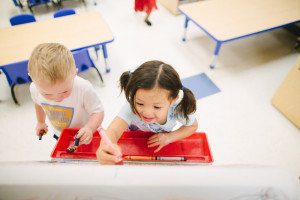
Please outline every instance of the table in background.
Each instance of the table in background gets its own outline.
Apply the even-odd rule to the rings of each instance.
[[[186,40],[186,33],[189,21],[193,22],[207,34],[216,41],[216,45],[213,58],[210,67],[214,69],[216,60],[219,53],[221,45],[224,43],[261,33],[292,24],[300,21],[300,0],[251,0],[253,1],[245,0],[213,0],[211,1],[202,1],[194,3],[186,4],[179,6],[179,10],[185,17],[183,42]]]
[[[68,48],[73,51],[91,47],[100,46],[102,47],[103,54],[106,70],[106,72],[111,71],[107,64],[107,59],[108,57],[106,45],[114,40],[111,30],[102,17],[99,12],[87,12],[82,14],[71,15],[59,18],[52,19],[8,27],[0,30],[0,69],[2,68],[13,67],[15,63],[17,63],[28,60],[34,48],[41,43],[60,43],[64,45]],[[14,95],[13,88],[16,85],[11,85],[11,89],[12,95]],[[10,76],[6,73],[7,80],[10,80]]]

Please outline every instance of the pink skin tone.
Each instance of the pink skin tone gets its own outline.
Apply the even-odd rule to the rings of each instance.
[[[62,101],[71,95],[72,90],[75,76],[70,76],[64,81],[60,81],[54,84],[49,84],[48,82],[44,81],[40,81],[36,82],[37,89],[38,89],[40,93],[45,99],[56,102],[60,102]]]
[[[167,119],[168,109],[177,99],[169,99],[169,92],[170,91],[156,87],[149,90],[142,89],[138,89],[135,95],[134,104],[137,113],[145,123],[154,123],[165,124]],[[121,136],[124,131],[128,128],[128,125],[122,118],[116,117],[110,124],[106,131],[107,135],[112,142],[113,145],[109,145],[102,141],[101,142],[96,154],[98,161],[102,164],[113,164],[117,163],[121,161],[120,155],[122,155],[121,148],[117,144],[117,142]],[[162,148],[168,144],[189,136],[197,130],[198,124],[196,119],[194,124],[190,126],[182,126],[178,129],[174,131],[167,133],[159,133],[155,134],[148,139],[148,147],[157,147],[153,152],[158,152]]]
[[[166,123],[168,110],[171,105],[174,101],[169,98],[169,93],[167,90],[158,88],[158,87],[153,88],[155,89],[149,90],[141,89],[137,90],[134,101],[134,105],[136,110],[138,114],[145,123],[155,123],[164,124]]]
[[[77,72],[68,77],[65,81],[59,81],[54,84],[50,84],[45,81],[39,81],[35,82],[36,86],[40,93],[45,99],[56,102],[60,102],[67,98],[71,95],[75,76],[76,76]],[[104,117],[104,112],[99,113],[95,113],[91,114],[89,120],[86,125],[79,130],[76,137],[80,139],[80,144],[89,144],[92,139],[93,133],[102,122]],[[45,113],[43,109],[40,105],[36,104],[35,103],[35,107],[37,119],[36,134],[39,135],[40,131],[43,130],[46,132],[48,131],[47,126],[45,122]]]

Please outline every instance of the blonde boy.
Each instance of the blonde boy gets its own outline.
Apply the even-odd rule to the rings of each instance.
[[[77,71],[72,53],[63,45],[55,43],[45,43],[37,46],[33,51],[30,57],[28,67],[29,74],[33,82],[31,83],[30,88],[31,96],[35,104],[35,109],[37,118],[36,133],[38,136],[41,131],[48,131],[45,121],[46,115],[55,130],[55,133],[53,137],[57,139],[62,129],[69,127],[80,128],[76,138],[80,138],[80,144],[88,144],[92,139],[92,135],[96,128],[100,126],[103,120],[104,114],[103,107],[101,102],[91,84],[86,80],[77,76]]]

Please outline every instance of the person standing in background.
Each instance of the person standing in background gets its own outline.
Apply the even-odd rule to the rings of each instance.
[[[149,21],[149,17],[153,9],[157,9],[156,0],[135,0],[135,6],[134,8],[136,12],[139,11],[144,12],[142,11],[146,12],[146,16],[144,20],[147,25],[150,26],[153,24]]]

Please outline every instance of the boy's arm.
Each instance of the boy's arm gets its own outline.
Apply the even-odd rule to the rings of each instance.
[[[182,126],[178,129],[172,132],[168,133],[163,133],[155,134],[149,138],[148,143],[148,147],[152,147],[157,146],[159,147],[154,151],[155,153],[168,144],[179,140],[187,137],[191,135],[196,131],[198,127],[198,123],[196,119],[195,119],[194,123],[190,126]]]
[[[45,113],[42,107],[36,103],[35,102],[35,107],[36,115],[38,123],[45,123],[46,114]]]
[[[78,131],[77,138],[80,138],[80,142],[83,144],[89,144],[92,139],[94,131],[101,125],[104,117],[104,111],[100,112],[91,114],[87,123]]]
[[[46,115],[42,107],[36,103],[35,104],[35,110],[37,119],[36,132],[37,135],[40,135],[40,133],[43,129],[46,133],[48,130],[47,126],[45,122]]]
[[[90,128],[92,131],[93,132],[98,128],[101,123],[102,125],[102,123],[104,116],[104,111],[101,112],[97,113],[95,113],[91,114],[87,123],[85,126],[86,127]]]

